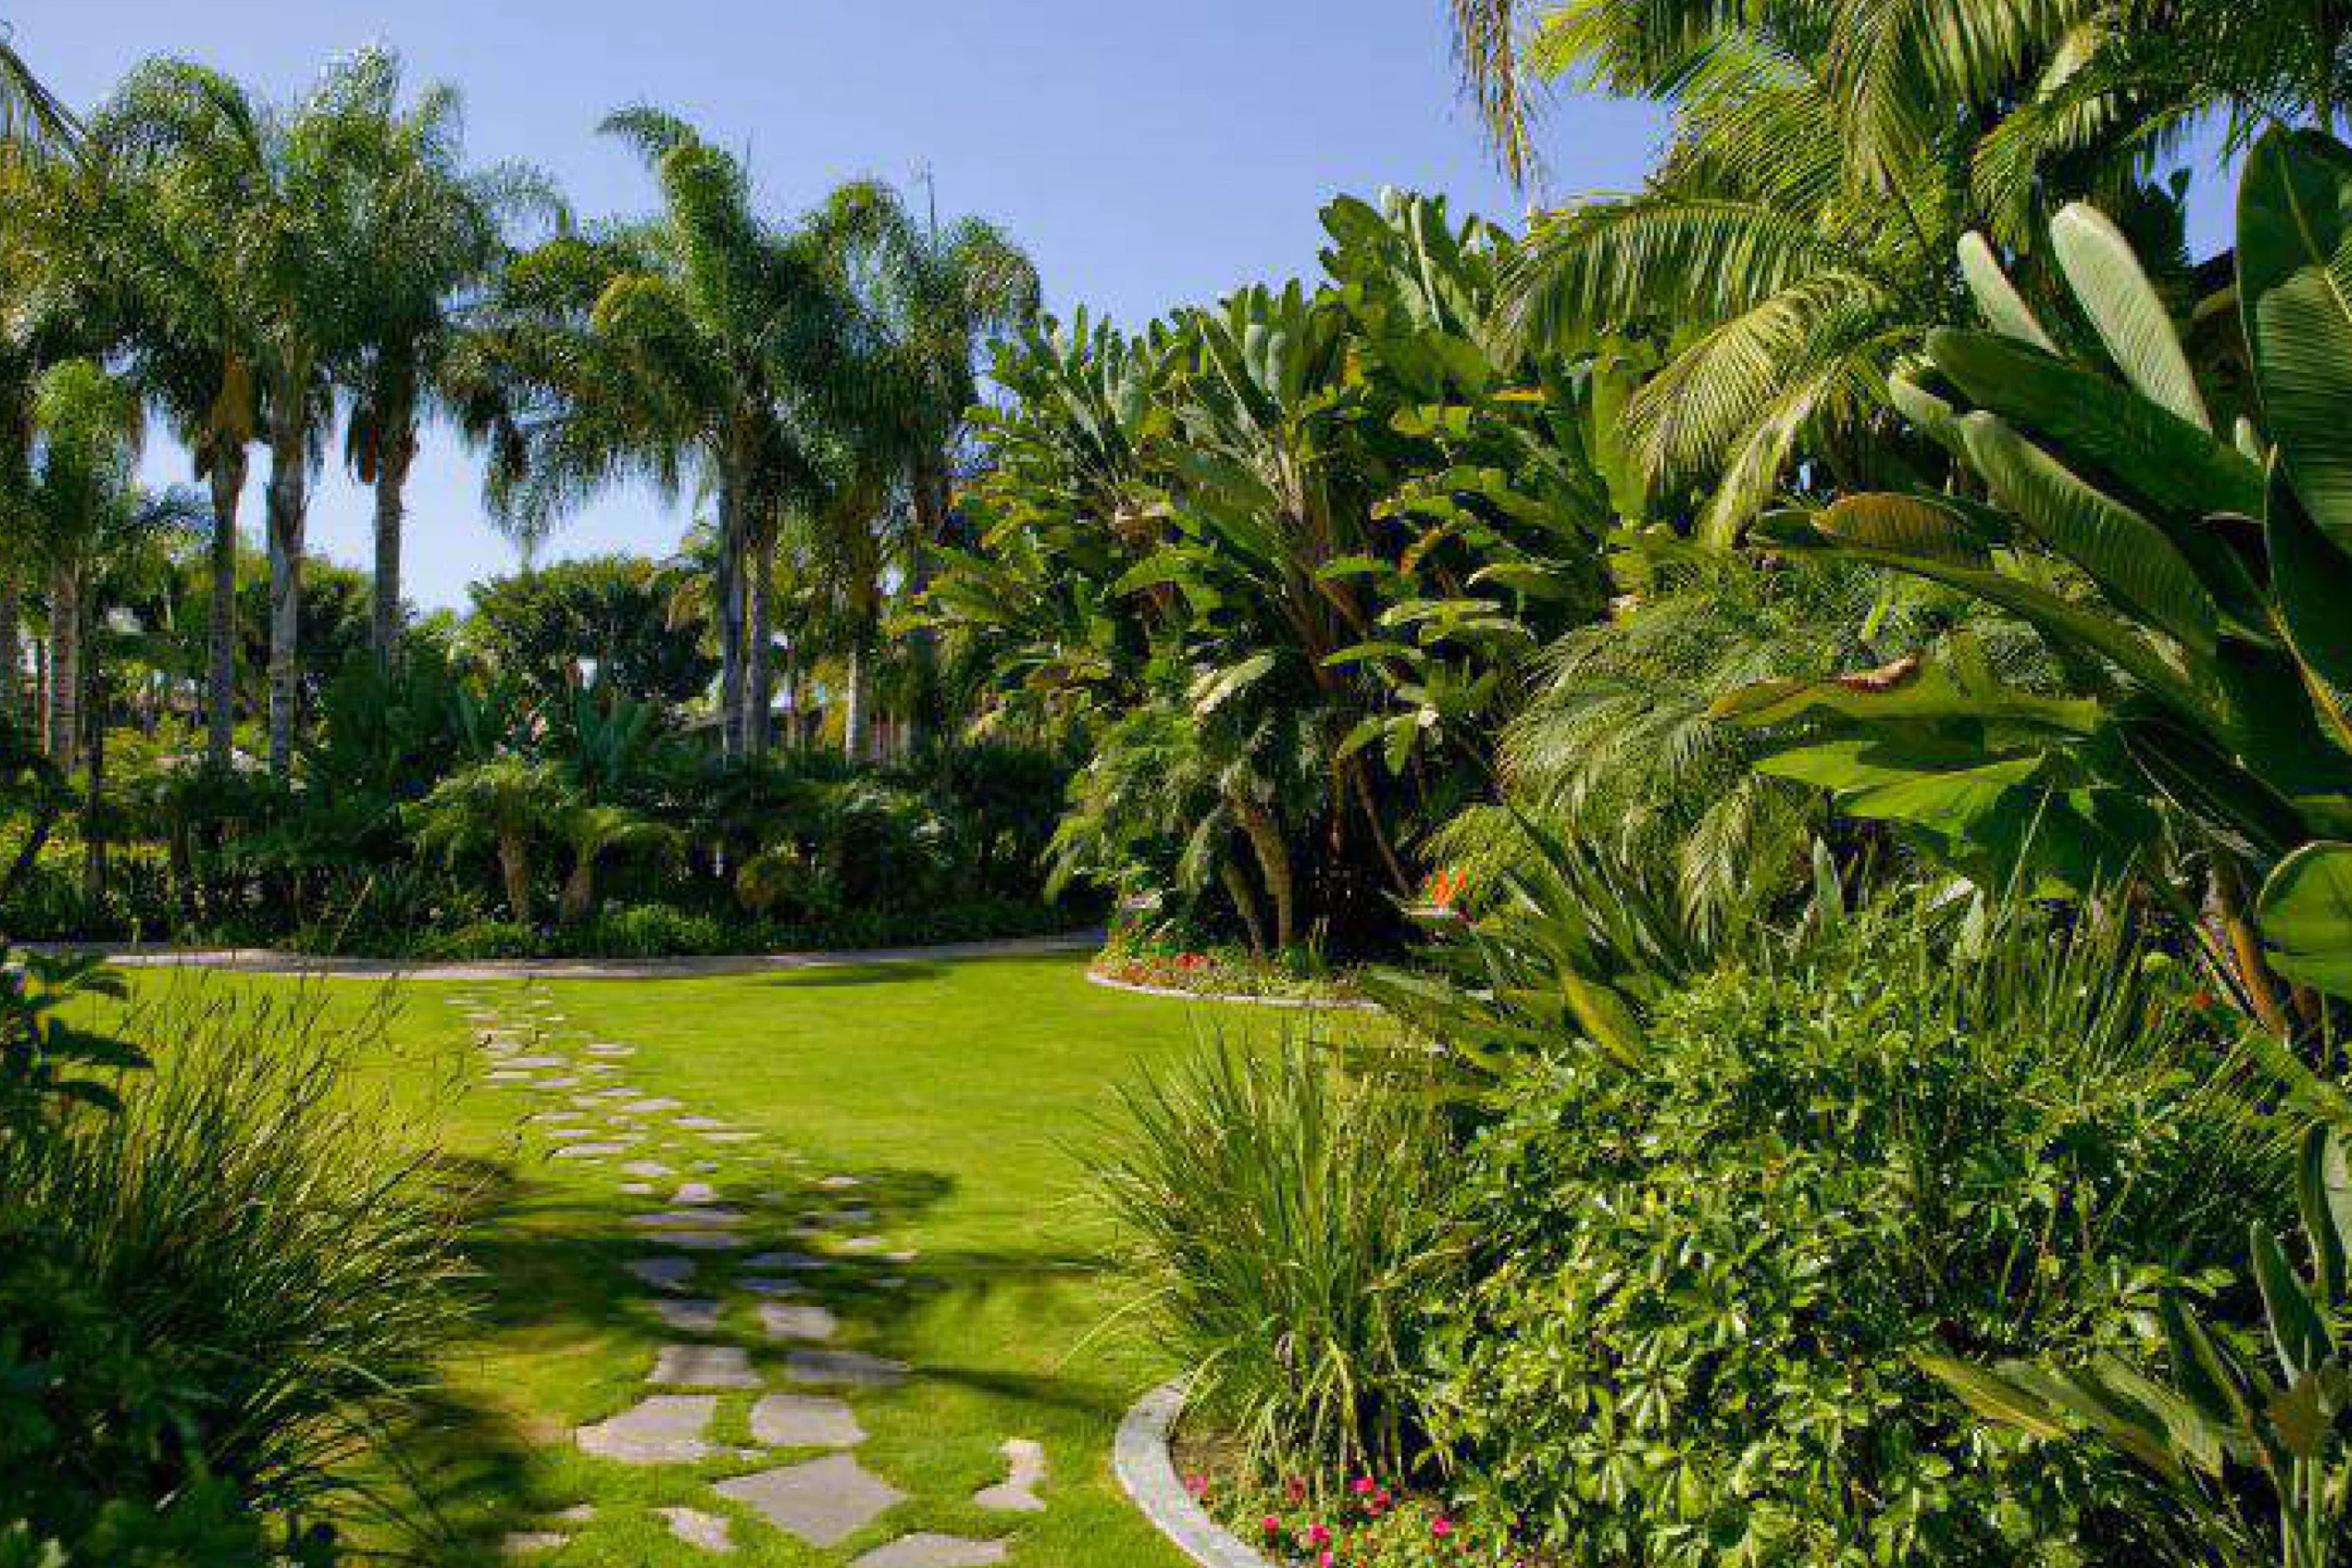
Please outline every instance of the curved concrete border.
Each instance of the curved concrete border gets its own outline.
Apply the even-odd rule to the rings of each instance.
[[[1195,992],[1176,987],[1159,987],[1118,979],[1090,968],[1086,977],[1090,983],[1105,988],[1154,998],[1236,1006],[1250,1006],[1295,1010],[1381,1010],[1377,1003],[1357,998],[1272,998],[1239,994]]]
[[[1114,1470],[1125,1490],[1148,1519],[1185,1555],[1204,1568],[1274,1568],[1271,1562],[1227,1531],[1185,1490],[1169,1452],[1168,1438],[1185,1400],[1185,1380],[1179,1378],[1148,1392],[1130,1408],[1118,1427],[1114,1454]]]
[[[267,949],[185,949],[158,944],[21,943],[28,951],[95,953],[118,965],[129,967],[196,967],[256,975],[443,981],[651,979],[684,978],[876,964],[1049,955],[1089,951],[1101,944],[1101,931],[1049,936],[910,947],[828,952],[629,960],[506,960],[413,964],[391,960],[327,958]]]

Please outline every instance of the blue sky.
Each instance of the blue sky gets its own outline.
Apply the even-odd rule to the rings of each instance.
[[[1053,309],[1083,303],[1133,322],[1243,282],[1303,275],[1315,265],[1317,208],[1333,194],[1399,186],[1448,193],[1457,208],[1510,220],[1521,207],[1494,173],[1454,94],[1442,0],[674,0],[650,6],[603,0],[213,0],[200,7],[158,0],[13,0],[15,42],[68,102],[87,106],[145,53],[190,54],[282,97],[300,91],[328,56],[373,40],[398,47],[414,81],[447,79],[463,89],[474,156],[528,159],[555,175],[581,214],[635,213],[650,204],[650,182],[627,152],[593,132],[606,109],[641,99],[677,110],[748,158],[764,200],[779,216],[798,211],[841,178],[873,175],[910,186],[927,170],[944,212],[979,211],[1011,229],[1038,260]],[[512,567],[515,552],[483,520],[478,464],[447,431],[430,434],[412,484],[408,592],[425,607],[461,604],[467,581]],[[1566,98],[1554,105],[1544,136],[1555,196],[1637,184],[1662,127],[1644,106]],[[669,549],[684,518],[654,496],[623,492],[578,514],[542,553]],[[353,564],[368,559],[366,496],[332,464],[311,511],[313,546]],[[183,479],[186,460],[158,435],[148,463],[157,479]],[[246,498],[246,526],[258,527],[258,482]]]

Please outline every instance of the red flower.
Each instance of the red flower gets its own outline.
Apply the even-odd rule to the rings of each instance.
[[[1363,1476],[1357,1478],[1351,1484],[1351,1489],[1358,1496],[1369,1496],[1376,1491],[1376,1483],[1374,1479],[1368,1476]]]
[[[1453,1535],[1454,1529],[1453,1522],[1447,1517],[1442,1515],[1434,1518],[1430,1527],[1432,1536],[1442,1539]]]
[[[1319,1548],[1328,1546],[1332,1539],[1331,1532],[1323,1525],[1318,1523],[1312,1526],[1307,1533],[1310,1545]]]
[[[1283,1529],[1281,1521],[1277,1517],[1270,1514],[1262,1518],[1261,1527],[1263,1533],[1270,1537],[1278,1536]]]

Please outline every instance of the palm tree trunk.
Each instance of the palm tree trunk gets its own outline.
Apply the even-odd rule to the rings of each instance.
[[[915,526],[907,564],[906,592],[910,604],[917,608],[932,582],[935,547],[944,536],[948,508],[948,488],[945,465],[927,458],[916,464],[910,486]],[[908,637],[917,673],[918,701],[909,717],[907,739],[910,746],[920,741],[922,701],[929,697],[935,683],[936,658],[935,639],[929,626],[918,624]]]
[[[281,780],[290,774],[299,692],[300,574],[307,502],[307,433],[298,412],[280,409],[275,416],[271,442],[272,467],[267,491],[268,542],[271,575],[268,677],[270,766]]]
[[[741,729],[741,748],[746,756],[762,757],[769,747],[769,717],[774,688],[772,617],[774,536],[772,526],[752,541],[745,563],[745,595],[748,603],[746,642],[747,665]]]
[[[861,642],[853,645],[848,656],[843,699],[843,752],[853,762],[864,761],[869,745],[870,697],[865,649]]]
[[[18,719],[22,705],[21,643],[22,598],[20,588],[13,571],[0,576],[0,716],[11,722]]]
[[[558,919],[564,924],[574,924],[587,918],[594,906],[595,856],[593,851],[582,851],[579,854],[560,895]]]
[[[1220,878],[1229,898],[1243,921],[1253,955],[1262,958],[1266,952],[1266,936],[1256,897],[1241,866],[1231,858],[1222,858],[1219,863]]]
[[[371,647],[379,669],[390,669],[401,631],[401,590],[404,489],[417,446],[413,430],[403,421],[395,434],[379,442],[374,487],[374,564]]]
[[[1295,892],[1290,856],[1280,828],[1272,812],[1255,799],[1228,796],[1228,801],[1259,862],[1261,874],[1275,907],[1275,947],[1288,951],[1295,939]]]
[[[85,785],[83,824],[85,845],[84,890],[86,902],[94,908],[103,897],[107,874],[103,806],[104,773],[106,752],[106,721],[100,647],[86,613],[83,630],[84,656],[82,666],[85,725]]]
[[[208,724],[207,758],[215,768],[227,769],[232,758],[235,715],[235,688],[237,513],[248,469],[247,453],[241,444],[215,453],[209,476],[214,524],[209,551],[210,595],[209,633]]]
[[[497,850],[505,895],[513,919],[520,925],[528,926],[531,922],[532,892],[527,842],[519,831],[504,831],[498,836]]]
[[[738,482],[723,478],[720,497],[720,534],[715,614],[717,618],[721,663],[719,705],[722,756],[740,754],[743,679],[742,658],[742,499]]]
[[[48,729],[50,756],[62,771],[74,766],[78,730],[80,694],[80,583],[77,570],[69,565],[52,570],[51,585]]]

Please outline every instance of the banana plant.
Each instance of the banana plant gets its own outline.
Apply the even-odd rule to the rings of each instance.
[[[1933,661],[1826,682],[1750,688],[1724,700],[1724,717],[1798,728],[1774,769],[1824,784],[1859,810],[1919,827],[1928,843],[2028,855],[2033,874],[2109,878],[2119,868],[2201,867],[2203,908],[2229,936],[2221,966],[2267,1024],[2289,1022],[2272,972],[2341,996],[2352,978],[2352,627],[2342,613],[2352,591],[2352,151],[2318,133],[2275,130],[2251,153],[2241,196],[2238,298],[2266,433],[2248,417],[2218,421],[2163,303],[2116,226],[2089,207],[2069,207],[2052,223],[2049,248],[2076,319],[2044,321],[1978,236],[1962,244],[1962,266],[1986,325],[1931,333],[1926,364],[1894,380],[1897,407],[1982,487],[1848,496],[1819,511],[1779,513],[1762,530],[1776,548],[1833,552],[1924,578],[1984,601],[2036,628],[2064,665],[2068,701],[2052,705]],[[2258,911],[2271,945],[2258,946],[2248,919]],[[2253,910],[2239,892],[2264,885]]]
[[[2111,1356],[2073,1370],[2013,1360],[1990,1369],[1951,1358],[1922,1357],[1921,1365],[1985,1421],[2052,1442],[2090,1437],[2153,1473],[2180,1514],[2199,1562],[2322,1568],[2346,1561],[2352,1523],[2352,1363],[2346,1351],[2347,1258],[2352,1258],[2352,1187],[2343,1146],[2334,1133],[2314,1127],[2302,1147],[2298,1196],[2311,1263],[2299,1275],[2278,1238],[2259,1224],[2250,1232],[2251,1262],[2264,1313],[2270,1364],[2243,1354],[2177,1295],[2159,1304],[2169,1372],[2163,1380]],[[2247,1475],[2260,1478],[2258,1489],[2238,1484]]]

